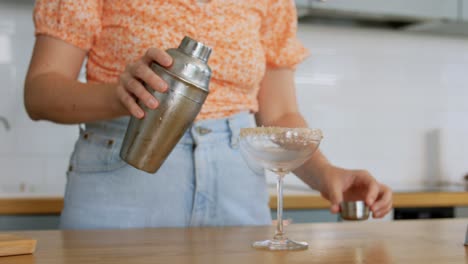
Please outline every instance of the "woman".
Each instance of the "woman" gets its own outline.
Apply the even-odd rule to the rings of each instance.
[[[250,171],[242,159],[237,146],[237,139],[240,128],[256,125],[270,126],[303,127],[307,125],[297,108],[294,81],[294,67],[306,57],[306,51],[296,38],[296,15],[293,0],[228,1],[213,0],[209,1],[189,0],[167,1],[83,0],[79,1],[59,0],[37,0],[34,14],[37,38],[25,86],[25,103],[28,113],[33,120],[45,120],[65,124],[84,124],[72,155],[66,188],[65,203],[61,218],[62,228],[116,228],[170,226],[225,225],[258,225],[271,223],[265,178]],[[152,95],[143,88],[142,81],[161,93],[167,91],[167,84],[150,70],[149,65],[153,60],[164,66],[170,66],[173,60],[164,50],[177,46],[185,34],[213,48],[213,52],[209,62],[213,72],[209,95],[195,123],[185,134],[156,175],[150,175],[125,164],[118,155],[128,121],[128,114],[143,119],[144,113],[136,103],[136,98],[155,110],[159,104]],[[367,171],[343,169],[330,164],[318,150],[309,161],[295,172],[309,186],[320,191],[324,197],[331,201],[331,212],[339,212],[339,203],[344,199],[365,199],[376,218],[383,217],[391,208],[391,191],[384,185],[378,183]],[[77,77],[85,57],[87,57],[87,83],[78,82]]]

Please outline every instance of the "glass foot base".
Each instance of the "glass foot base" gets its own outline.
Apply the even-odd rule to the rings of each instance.
[[[298,242],[291,240],[287,239],[281,240],[271,239],[273,240],[267,240],[254,242],[252,245],[253,248],[258,249],[277,251],[282,250],[304,250],[308,248],[308,243],[306,242]]]

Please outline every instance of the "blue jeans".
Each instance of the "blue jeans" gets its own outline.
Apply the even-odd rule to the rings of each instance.
[[[255,126],[252,114],[240,113],[229,118],[199,121],[189,128],[163,165],[154,175],[135,169],[120,159],[119,153],[129,118],[123,118],[87,124],[85,129],[80,129],[80,135],[71,158],[61,219],[61,228],[67,229],[166,227],[250,225],[271,225],[271,217],[268,205],[268,195],[265,176],[252,172],[242,158],[238,148],[238,137],[240,128]]]

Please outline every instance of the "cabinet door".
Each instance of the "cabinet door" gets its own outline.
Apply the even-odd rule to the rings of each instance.
[[[468,207],[458,207],[456,208],[455,209],[455,217],[458,218],[467,218],[468,216]]]
[[[20,230],[52,230],[59,229],[59,215],[27,215],[23,216],[17,215],[9,215],[5,216],[1,215],[0,218],[0,230],[4,231],[5,230],[19,231]]]
[[[293,223],[331,223],[339,221],[339,217],[335,214],[331,214],[329,210],[325,209],[321,209],[299,210],[288,209],[284,211],[283,216],[283,220],[290,221]],[[276,220],[276,210],[271,210],[272,219]]]
[[[366,14],[398,16],[405,17],[411,17],[421,19],[444,19],[457,20],[459,13],[458,9],[460,5],[459,1],[463,1],[468,2],[468,0],[384,0],[330,0],[326,1],[310,0],[300,0],[295,2],[299,8],[307,6],[320,9],[362,13]]]

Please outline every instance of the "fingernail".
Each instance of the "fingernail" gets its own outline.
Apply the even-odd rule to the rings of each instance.
[[[150,98],[148,102],[149,107],[154,109],[155,108],[158,106],[158,103],[156,99],[154,98]]]
[[[172,57],[168,56],[166,56],[164,57],[164,61],[163,63],[168,66],[171,65],[172,61]]]
[[[137,110],[137,116],[138,118],[142,118],[144,116],[144,112],[141,110]]]
[[[167,84],[163,81],[159,83],[159,85],[160,89],[164,92],[168,89],[167,86]]]

